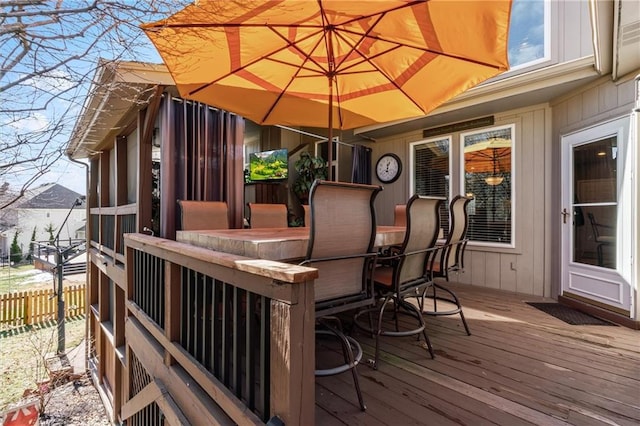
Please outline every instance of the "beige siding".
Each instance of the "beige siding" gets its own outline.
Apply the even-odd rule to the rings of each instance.
[[[549,256],[546,252],[549,246],[550,233],[548,228],[549,200],[545,195],[545,189],[548,185],[551,169],[548,163],[550,143],[547,106],[541,105],[515,111],[508,111],[495,116],[497,126],[515,124],[513,209],[515,223],[514,248],[502,248],[478,246],[468,246],[464,273],[458,277],[460,282],[491,288],[536,295],[549,295]],[[387,185],[378,197],[376,206],[379,224],[393,224],[393,205],[405,203],[410,196],[409,177],[412,170],[409,161],[409,143],[422,140],[422,131],[393,136],[372,144],[372,164],[385,152],[393,152],[400,156],[403,162],[402,176],[394,183]],[[460,167],[455,161],[451,176],[451,186],[456,196],[460,187]],[[451,155],[458,159],[460,133],[453,133]],[[374,176],[373,183],[378,183]]]

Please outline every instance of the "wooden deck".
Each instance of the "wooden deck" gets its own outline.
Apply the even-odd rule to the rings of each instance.
[[[437,357],[433,361],[415,337],[398,338],[382,337],[380,369],[375,371],[365,364],[358,366],[367,412],[360,412],[350,373],[316,379],[316,425],[401,425],[422,424],[445,425],[461,424],[472,425],[490,424],[513,425],[525,424],[548,425],[564,424],[585,425],[640,425],[640,332],[618,326],[570,325],[527,305],[527,301],[554,301],[548,299],[465,286],[455,286],[464,306],[472,336],[465,335],[459,316],[427,318],[427,329]],[[365,359],[373,356],[374,340],[355,329],[352,334],[363,346]]]

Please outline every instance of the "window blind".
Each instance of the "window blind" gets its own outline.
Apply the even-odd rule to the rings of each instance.
[[[414,152],[414,193],[419,195],[428,196],[439,196],[446,197],[446,201],[441,204],[440,211],[441,228],[446,239],[449,227],[449,217],[448,208],[450,188],[449,181],[450,174],[449,167],[450,138],[436,140],[428,141],[413,146]]]

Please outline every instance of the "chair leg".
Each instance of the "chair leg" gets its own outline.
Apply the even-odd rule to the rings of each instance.
[[[463,324],[463,325],[468,336],[471,336],[471,333],[463,313],[462,309],[460,310],[460,314]]]
[[[456,303],[460,310],[460,314],[463,325],[468,336],[472,335],[471,334],[471,333],[463,313],[462,307],[457,296],[452,291],[452,296],[453,296]],[[458,268],[456,271],[456,282],[459,282],[459,275],[460,271]]]
[[[603,247],[602,249],[603,244],[598,244],[597,247],[597,262],[600,267],[604,266],[603,251]]]
[[[422,332],[423,335],[425,339],[431,358],[434,359],[435,357],[435,356],[432,345],[428,336],[426,332],[426,327]]]
[[[429,286],[433,288],[433,311],[423,311],[424,314],[434,316],[451,315],[460,314],[461,319],[467,335],[471,336],[471,333],[463,313],[461,304],[456,294],[451,290],[434,282]],[[456,305],[456,308],[448,311],[438,311],[437,304],[437,300],[443,300]],[[438,296],[437,291],[438,289],[448,294],[448,296]],[[426,298],[426,289],[422,296]]]
[[[375,350],[373,367],[374,371],[378,369],[379,352],[379,344],[380,336],[382,332],[382,322],[386,304],[387,304],[390,299],[390,296],[387,296],[383,301],[378,314],[378,318],[377,325],[375,333]]]
[[[351,346],[345,335],[341,332],[337,332],[340,338],[342,343],[344,359],[347,364],[353,364],[355,360]],[[359,379],[357,370],[354,366],[351,370],[352,375],[360,407],[362,411],[366,411],[366,406],[364,402],[359,382]]]
[[[360,328],[373,334],[375,339],[375,346],[374,359],[370,360],[370,364],[374,370],[378,369],[379,356],[380,352],[380,336],[392,336],[401,337],[417,335],[419,341],[421,332],[425,339],[431,359],[435,358],[433,348],[425,329],[425,322],[420,310],[417,307],[394,294],[390,294],[385,297],[380,306],[362,311],[356,314],[354,318],[354,324]],[[395,319],[396,327],[396,331],[386,330],[383,327],[383,317],[388,304],[391,300],[394,303],[393,312]],[[418,322],[418,326],[414,329],[399,331],[399,323],[398,318],[400,314],[406,314],[415,318]],[[378,314],[376,329],[367,329],[365,325],[359,320],[360,316],[366,312],[370,313],[374,309]],[[402,312],[399,311],[402,307]]]
[[[428,349],[430,355],[433,360],[435,358],[435,354],[434,354],[432,345],[428,336],[426,332],[426,325],[421,311],[417,308],[411,304],[407,302],[402,299],[398,299],[398,305],[403,306],[406,311],[411,315],[414,315],[419,322],[421,328],[422,326],[422,333],[425,339]],[[418,335],[418,341],[419,339],[419,333]]]
[[[333,327],[322,321],[322,325],[327,328],[329,332],[339,338],[342,346],[345,365],[332,370],[323,370],[325,371],[316,370],[316,374],[321,376],[337,374],[344,371],[347,368],[351,370],[355,386],[360,407],[363,412],[366,408],[360,386],[359,379],[356,367],[359,361],[359,357],[361,357],[362,351],[358,343],[353,339],[346,336],[339,328],[341,328],[341,324],[339,322],[339,327]],[[355,345],[358,352],[358,356],[354,356],[352,345]]]

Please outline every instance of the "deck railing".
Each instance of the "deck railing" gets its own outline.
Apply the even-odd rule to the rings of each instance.
[[[38,324],[56,320],[57,316],[57,301],[53,289],[41,289],[10,293],[0,295],[0,328],[4,329]],[[64,288],[65,312],[65,318],[80,316],[85,314],[85,285],[73,285]]]
[[[92,228],[91,233],[91,241],[92,245],[108,256],[116,259],[120,262],[124,262],[124,240],[123,235],[126,233],[132,233],[136,231],[136,218],[137,204],[129,204],[113,207],[94,207],[90,209],[90,219]]]
[[[137,363],[154,379],[152,383],[137,383],[140,377],[147,377],[129,368],[129,392],[122,409],[122,420],[133,418],[150,404],[149,398],[143,398],[141,389],[158,392],[155,401],[163,415],[177,419],[183,416],[191,422],[208,424],[229,420],[238,424],[261,424],[276,416],[287,424],[313,425],[315,397],[314,373],[315,365],[313,280],[318,276],[315,269],[215,252],[181,243],[140,234],[125,235],[129,318],[125,327],[126,341],[129,347],[127,364]]]
[[[69,239],[59,240],[57,246],[49,241],[31,241],[33,256],[34,266],[39,269],[54,271],[59,261],[62,262],[63,270],[63,275],[79,274],[86,272],[86,261],[82,260],[77,260],[78,257],[86,252],[86,239]],[[62,259],[58,259],[58,252],[62,255]]]

